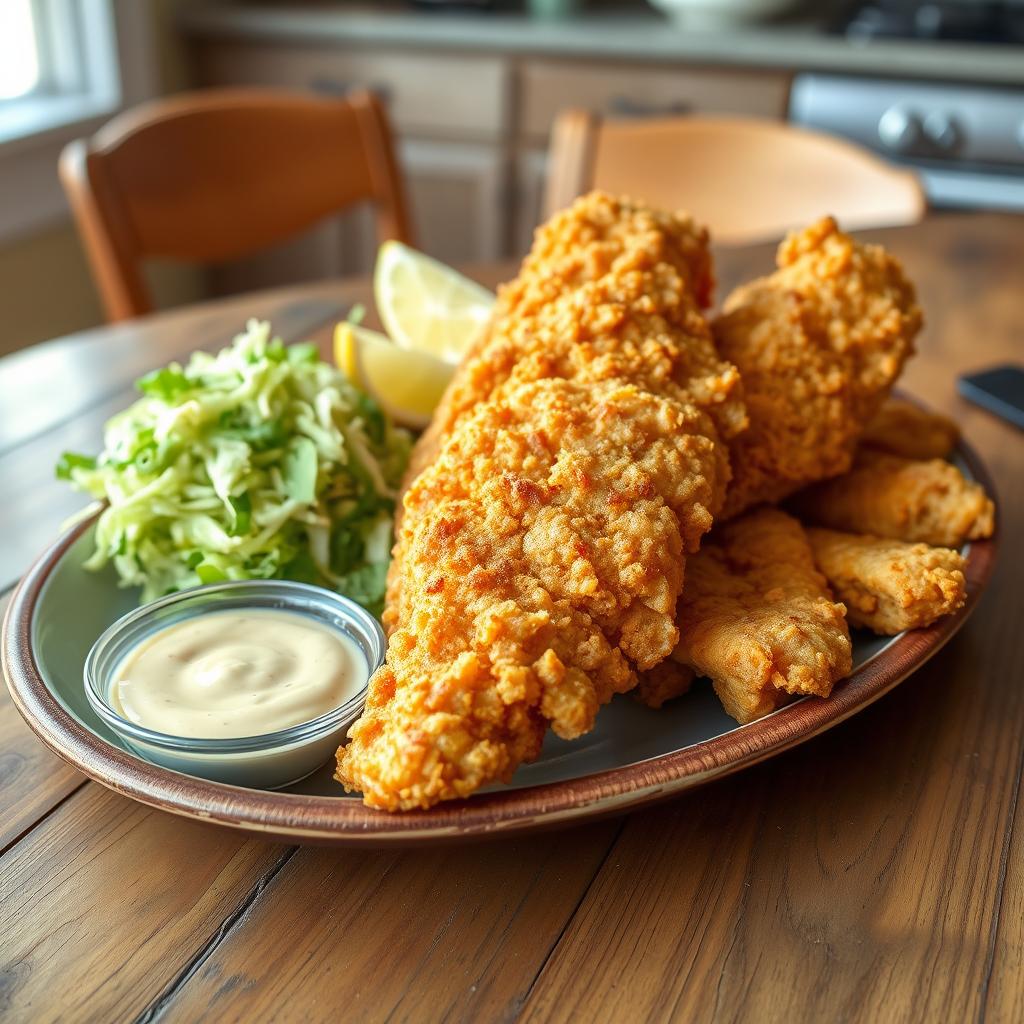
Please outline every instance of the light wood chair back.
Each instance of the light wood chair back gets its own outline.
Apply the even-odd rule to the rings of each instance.
[[[628,195],[668,209],[684,209],[709,226],[716,242],[742,244],[773,239],[826,213],[834,214],[845,229],[900,225],[920,222],[928,206],[916,174],[890,164],[848,141],[779,122],[752,119],[687,117],[604,121],[590,113],[571,109],[558,117],[552,138],[545,206],[547,216],[593,187]]]
[[[192,93],[146,104],[115,118],[92,137],[70,143],[61,155],[60,174],[110,322],[149,313],[154,305],[143,275],[144,260],[155,258],[214,265],[237,259],[292,237],[324,218],[362,201],[374,205],[379,239],[411,240],[404,188],[395,159],[388,122],[380,102],[369,91],[331,99],[270,90],[232,89]]]

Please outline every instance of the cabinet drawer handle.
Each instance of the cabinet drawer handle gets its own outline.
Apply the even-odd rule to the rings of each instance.
[[[386,84],[368,84],[353,80],[335,79],[322,76],[316,76],[310,82],[310,87],[314,92],[330,96],[344,96],[360,88],[365,88],[376,95],[385,103],[389,103],[392,98],[392,89]]]
[[[609,112],[616,116],[626,118],[640,118],[684,115],[692,112],[692,105],[684,101],[674,101],[664,105],[657,105],[649,104],[621,95],[611,97],[608,104]]]

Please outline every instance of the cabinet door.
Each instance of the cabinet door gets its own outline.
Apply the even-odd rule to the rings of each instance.
[[[784,72],[734,68],[651,68],[640,65],[535,60],[523,65],[520,123],[521,135],[535,142],[545,143],[551,126],[559,111],[569,107],[578,107],[608,116],[671,116],[679,114],[716,114],[729,113],[776,119],[784,118],[790,75]]]
[[[413,51],[377,51],[331,44],[252,43],[215,40],[198,44],[194,57],[200,82],[206,85],[256,85],[292,88],[341,95],[357,87],[373,89],[386,99],[393,126],[398,133],[483,141],[497,140],[505,132],[508,103],[508,62],[497,56],[425,53]]]
[[[507,253],[506,228],[508,217],[506,161],[501,148],[493,146],[414,140],[403,140],[399,146],[400,160],[406,177],[417,245],[432,256],[453,265],[502,259]]]

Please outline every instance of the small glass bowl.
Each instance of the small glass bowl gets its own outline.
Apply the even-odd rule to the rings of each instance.
[[[242,787],[273,789],[288,786],[311,774],[335,752],[364,706],[366,688],[335,709],[310,721],[258,736],[223,738],[191,738],[162,733],[131,722],[112,709],[109,697],[116,671],[127,654],[148,636],[180,621],[206,613],[240,609],[276,609],[308,616],[349,636],[363,652],[370,677],[383,662],[387,642],[378,621],[354,601],[320,587],[283,580],[249,580],[215,584],[173,594],[137,608],[119,619],[100,636],[91,649],[84,665],[85,694],[94,712],[128,746],[145,759],[179,772]]]

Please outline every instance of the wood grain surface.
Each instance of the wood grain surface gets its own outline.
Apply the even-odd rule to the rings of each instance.
[[[0,689],[0,854],[26,831],[48,814],[54,806],[84,783],[83,777],[37,740],[16,711],[7,688]],[[10,594],[0,598],[0,618],[6,610]]]
[[[3,697],[0,712],[0,1021],[210,1020],[597,1021],[1017,1021],[1024,1017],[1024,826],[1018,793],[1024,762],[1024,593],[1024,435],[955,397],[956,373],[1023,358],[1024,221],[1009,216],[935,217],[918,227],[874,233],[904,259],[920,288],[929,324],[903,383],[908,391],[956,417],[995,475],[1002,511],[1000,556],[993,581],[970,623],[936,658],[891,694],[844,725],[796,750],[652,810],[614,822],[517,841],[419,852],[321,851],[263,844],[151,811],[78,778],[37,744]],[[80,360],[82,379],[66,415],[53,421],[41,414],[28,436],[13,436],[0,460],[5,580],[24,570],[35,552],[26,538],[53,536],[65,511],[62,487],[46,476],[68,428],[85,438],[103,416],[97,411],[138,369],[119,377],[101,332],[58,343]],[[156,322],[131,327],[153,366],[201,341],[188,321],[212,323],[202,308],[161,339]],[[311,295],[341,307],[367,290],[363,285],[321,287],[248,300],[271,312]],[[761,248],[722,254],[718,275],[726,284],[769,268],[770,251]]]

